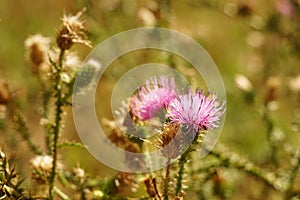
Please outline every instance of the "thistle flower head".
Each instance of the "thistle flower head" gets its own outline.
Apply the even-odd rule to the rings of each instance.
[[[172,101],[170,103],[168,107],[168,111],[167,115],[171,121],[171,122],[183,125],[188,128],[192,128],[197,131],[201,130],[203,131],[214,128],[218,127],[221,116],[224,114],[224,108],[225,102],[220,105],[215,95],[205,95],[203,91],[198,91],[197,89],[194,93],[190,88],[187,94],[180,94]]]
[[[174,77],[169,80],[167,76],[161,76],[158,81],[156,77],[152,77],[149,82],[148,80],[144,86],[140,87],[138,94],[133,96],[131,100],[131,106],[133,114],[143,121],[150,119],[161,110],[166,108],[169,104],[175,97],[175,86]]]
[[[88,40],[85,32],[85,28],[83,23],[84,22],[79,19],[84,11],[85,10],[83,10],[79,12],[74,16],[70,16],[64,15],[62,19],[62,27],[56,39],[57,44],[59,48],[63,50],[67,50],[71,48],[75,43],[80,43],[85,45],[91,47],[90,41]]]

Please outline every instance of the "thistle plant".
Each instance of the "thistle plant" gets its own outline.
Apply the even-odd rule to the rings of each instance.
[[[236,84],[229,87],[227,101],[221,99],[216,91],[208,91],[204,85],[194,83],[197,79],[193,72],[174,56],[161,56],[160,60],[183,74],[189,74],[188,81],[192,82],[191,86],[181,88],[178,80],[174,76],[165,74],[150,77],[125,100],[117,111],[114,121],[109,117],[99,119],[106,127],[107,137],[116,147],[124,150],[124,163],[130,171],[115,171],[104,176],[94,175],[80,163],[68,167],[62,152],[63,147],[84,148],[84,144],[64,140],[67,131],[64,127],[66,113],[71,113],[70,108],[77,105],[72,105],[72,93],[82,93],[91,88],[94,76],[102,67],[99,61],[91,59],[82,66],[78,53],[83,46],[91,47],[85,24],[81,19],[85,14],[85,9],[73,15],[63,15],[56,37],[46,37],[40,34],[31,35],[25,41],[25,56],[32,73],[31,79],[36,79],[40,90],[36,93],[33,112],[38,114],[42,127],[43,142],[36,140],[31,120],[23,109],[19,87],[15,90],[10,78],[0,77],[0,125],[2,137],[2,128],[14,137],[19,137],[28,146],[24,151],[30,158],[26,164],[31,169],[31,174],[18,173],[17,169],[23,169],[15,159],[15,155],[10,153],[9,148],[2,147],[0,151],[0,199],[65,199],[157,199],[161,200],[198,199],[300,199],[299,179],[300,157],[300,146],[297,135],[292,133],[299,132],[299,114],[300,80],[297,69],[288,68],[288,64],[293,63],[299,64],[299,23],[300,3],[294,0],[280,0],[273,5],[275,10],[262,17],[255,13],[252,4],[240,1],[228,3],[213,1],[193,2],[192,7],[202,6],[218,12],[223,12],[228,16],[237,20],[241,18],[240,23],[249,23],[250,29],[246,41],[249,45],[252,53],[256,55],[254,64],[264,63],[265,67],[257,78],[254,72],[247,74],[239,71],[231,81]],[[262,154],[260,159],[245,155],[229,142],[221,139],[205,158],[199,158],[200,148],[205,148],[205,138],[219,127],[227,109],[231,112],[242,103],[246,109],[238,112],[237,122],[228,125],[226,133],[232,132],[234,143],[242,143],[237,139],[247,132],[247,125],[243,120],[251,124],[250,131],[251,137],[260,136],[257,143],[263,143],[264,152],[255,148],[255,154]],[[173,21],[172,5],[175,1],[165,0],[159,1],[155,0],[139,8],[136,13],[144,26],[159,26],[169,28],[181,28]],[[161,169],[153,171],[153,161],[149,155],[153,151],[157,151],[164,163]],[[278,111],[280,107],[295,112],[287,117],[292,123],[288,124]],[[284,65],[288,69],[282,73],[279,67],[281,60],[291,56],[293,61]],[[115,1],[114,11],[119,14],[125,10],[124,2]],[[246,116],[245,112],[260,124],[253,127],[248,118],[238,119]],[[79,76],[78,87],[74,88],[75,79]],[[148,171],[141,173],[133,173],[142,168]],[[107,76],[105,81],[110,81],[115,76]],[[239,104],[233,101],[241,95]],[[235,129],[241,122],[245,127]],[[15,135],[5,129],[13,128]],[[289,104],[297,106],[288,109]],[[283,97],[288,97],[288,101],[283,101]],[[272,43],[278,39],[280,44]],[[282,53],[289,55],[283,58]],[[226,74],[227,82],[230,75]],[[135,154],[142,155],[135,158]]]

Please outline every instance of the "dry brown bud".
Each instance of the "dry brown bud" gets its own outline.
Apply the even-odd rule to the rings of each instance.
[[[86,10],[84,9],[76,14],[75,16],[68,16],[64,15],[62,19],[63,24],[57,36],[56,40],[58,47],[62,50],[67,50],[71,48],[75,43],[80,43],[85,45],[91,47],[90,41],[88,40],[85,32],[85,28],[83,22],[79,19],[84,11]]]
[[[168,158],[173,159],[177,158],[180,155],[181,151],[182,141],[182,137],[179,135],[177,135],[179,131],[180,126],[178,124],[174,124],[170,123],[164,127],[159,139],[159,146],[161,147],[161,151],[162,155]]]

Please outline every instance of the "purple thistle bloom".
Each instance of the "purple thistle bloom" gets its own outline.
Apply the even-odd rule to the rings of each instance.
[[[217,102],[217,97],[214,95],[204,95],[203,90],[199,91],[197,90],[193,93],[190,88],[187,94],[180,94],[169,104],[167,117],[171,120],[171,122],[184,125],[188,128],[192,128],[197,131],[202,130],[202,131],[215,128],[219,126],[219,122],[222,115],[224,114],[225,110],[224,108],[225,102],[219,106],[219,102]]]
[[[131,106],[133,114],[143,121],[150,119],[156,114],[163,109],[166,109],[170,102],[174,99],[176,94],[175,90],[175,86],[174,77],[169,80],[167,76],[161,76],[159,80],[155,77],[149,78],[151,79],[146,82],[145,86],[140,87],[138,94],[133,96],[131,100]]]

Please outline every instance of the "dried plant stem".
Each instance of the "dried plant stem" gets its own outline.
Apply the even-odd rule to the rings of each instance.
[[[169,199],[169,194],[168,196],[169,191],[168,190],[169,186],[170,172],[170,159],[168,159],[166,165],[167,163],[166,169],[166,173],[164,183],[164,199],[167,200]]]
[[[54,136],[52,153],[53,159],[52,170],[49,182],[49,199],[52,200],[54,199],[54,194],[55,190],[54,190],[56,174],[57,163],[58,147],[58,142],[62,117],[61,116],[63,111],[62,108],[64,104],[63,100],[62,87],[62,81],[60,75],[62,70],[63,58],[65,51],[61,49],[59,57],[58,66],[54,66],[56,70],[54,75],[55,81],[55,96],[56,100],[55,104],[56,108],[55,119],[55,123],[53,131]]]

